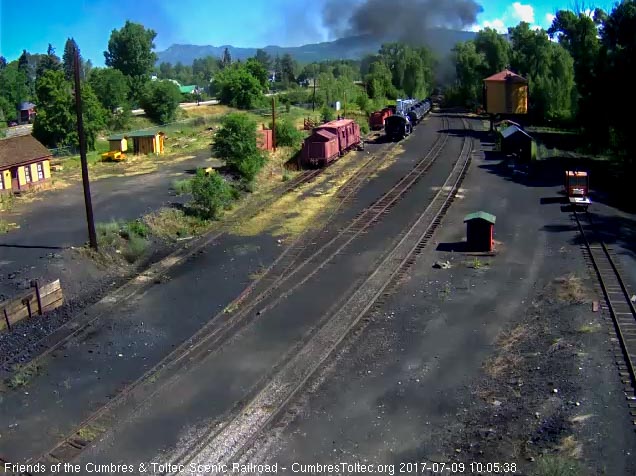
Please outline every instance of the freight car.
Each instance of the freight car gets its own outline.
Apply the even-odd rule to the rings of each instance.
[[[387,118],[393,114],[393,111],[388,107],[378,111],[372,113],[369,119],[369,125],[371,130],[380,130],[384,128],[384,123]]]
[[[432,101],[428,98],[424,100],[417,103],[410,108],[407,114],[413,125],[417,124],[430,112],[432,105]]]
[[[363,142],[361,138],[359,125],[351,119],[341,119],[326,123],[313,129],[312,134],[308,137],[304,141],[301,153],[301,157],[303,165],[309,167],[322,167],[327,165],[354,148],[363,148]]]

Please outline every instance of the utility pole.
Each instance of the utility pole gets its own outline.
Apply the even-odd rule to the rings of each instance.
[[[314,66],[313,85],[313,91],[312,108],[312,112],[315,111],[315,107],[316,91],[316,79],[315,68]]]
[[[82,106],[80,76],[80,64],[79,49],[75,47],[74,56],[74,70],[75,96],[77,120],[77,128],[79,140],[81,165],[83,187],[88,230],[90,247],[97,251],[98,248],[93,213],[88,172],[86,152],[86,141],[83,124]]]
[[[276,124],[276,115],[275,100],[275,96],[272,96],[272,146],[274,153],[276,150],[276,128],[275,130]]]

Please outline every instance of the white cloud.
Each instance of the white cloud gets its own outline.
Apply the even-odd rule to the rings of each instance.
[[[514,2],[508,9],[508,14],[513,20],[522,21],[532,24],[535,21],[534,8],[530,5],[523,4],[519,2]]]
[[[555,15],[550,13],[547,13],[545,16],[546,23],[547,25],[551,25],[554,19],[555,19]]]

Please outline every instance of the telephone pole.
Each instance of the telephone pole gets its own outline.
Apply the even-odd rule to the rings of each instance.
[[[80,60],[78,47],[74,49],[74,70],[75,96],[77,120],[77,128],[79,140],[82,178],[89,238],[90,247],[96,250],[98,249],[91,198],[87,161],[86,152],[86,140],[84,132],[82,109],[81,89],[80,80]]]
[[[272,146],[274,153],[276,150],[276,128],[275,130],[276,124],[276,115],[275,100],[275,96],[272,96]]]

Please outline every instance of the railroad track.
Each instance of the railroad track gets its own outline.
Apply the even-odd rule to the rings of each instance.
[[[232,464],[252,445],[260,433],[274,421],[334,351],[348,334],[369,312],[373,312],[390,293],[404,276],[433,235],[458,192],[470,164],[472,151],[472,139],[465,138],[460,156],[447,179],[428,206],[395,247],[383,260],[372,275],[361,285],[342,307],[333,313],[322,327],[313,334],[299,351],[293,354],[281,369],[253,399],[224,424],[217,424],[209,433],[173,458],[172,464],[186,466],[195,460],[213,464]],[[169,474],[191,474],[178,472]],[[469,129],[463,119],[465,129]]]
[[[636,386],[636,374],[634,364],[636,360],[636,310],[628,289],[621,275],[620,270],[613,257],[611,251],[606,245],[596,231],[592,216],[589,212],[580,212],[575,210],[573,214],[584,243],[586,259],[590,262],[595,272],[605,300],[606,307],[610,314],[621,351],[615,355],[628,403],[633,424],[636,425],[636,395],[634,390]],[[587,222],[587,231],[583,222]]]
[[[133,406],[150,398],[162,387],[156,381],[166,384],[185,369],[195,365],[213,352],[217,351],[237,330],[264,311],[262,308],[255,316],[251,311],[298,272],[299,268],[304,268],[322,256],[321,268],[356,237],[378,221],[381,215],[397,202],[431,166],[445,145],[447,138],[446,134],[438,137],[427,156],[420,160],[413,170],[393,187],[389,193],[391,198],[387,199],[386,195],[380,198],[381,206],[375,204],[370,215],[363,213],[353,221],[357,228],[355,234],[350,231],[351,225],[347,227],[328,243],[332,252],[326,254],[321,252],[325,246],[318,245],[319,249],[308,258],[298,264],[298,256],[310,246],[310,239],[301,237],[281,255],[262,277],[250,286],[225,309],[241,306],[237,312],[221,312],[215,316],[192,337],[183,343],[137,380],[128,384],[115,397],[84,420],[72,434],[60,441],[36,461],[46,464],[70,461],[79,455],[89,444],[114,426],[120,414],[133,402]],[[338,209],[361,187],[366,180],[355,177],[355,181],[346,183],[340,196],[341,200],[329,219],[334,218]],[[380,164],[375,153],[359,170],[363,177],[368,178]],[[287,187],[290,191],[321,173],[321,169],[309,172]],[[291,289],[277,297],[270,307],[274,305],[315,274],[314,269]],[[368,222],[367,227],[356,225],[365,218]],[[92,436],[90,440],[80,437],[80,434]]]

